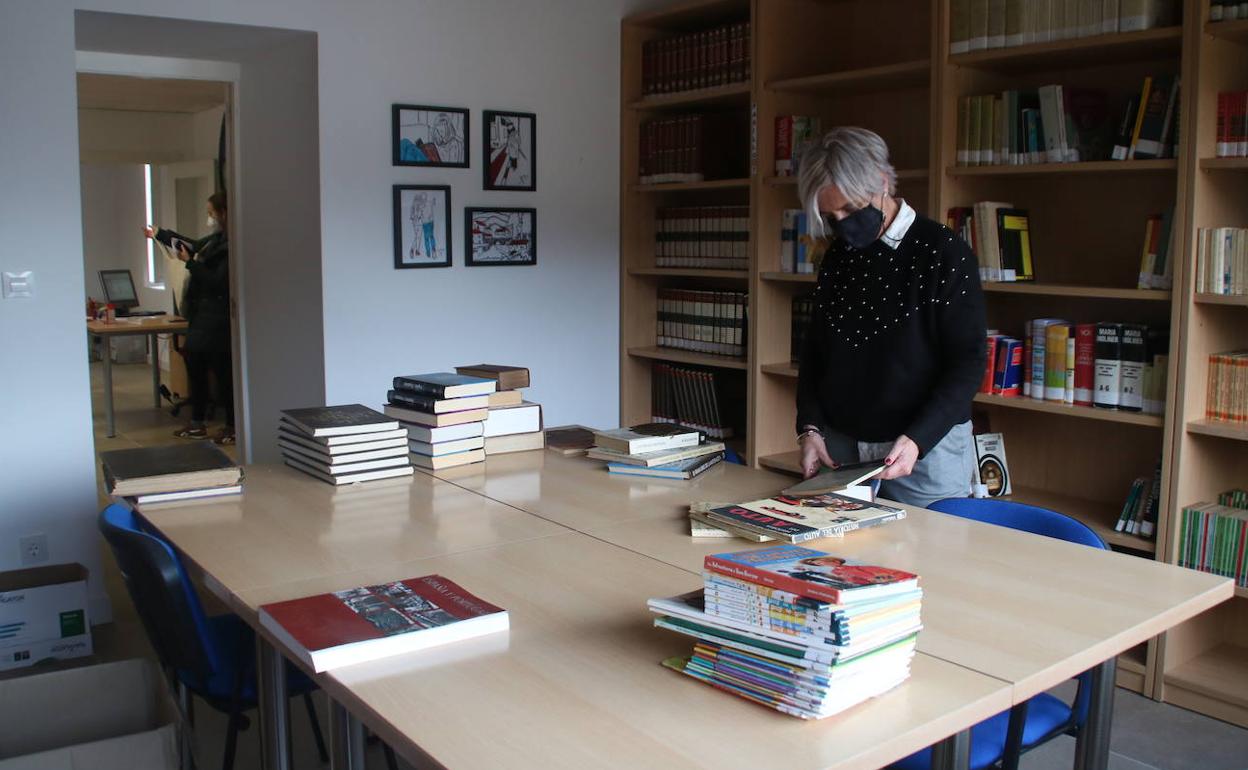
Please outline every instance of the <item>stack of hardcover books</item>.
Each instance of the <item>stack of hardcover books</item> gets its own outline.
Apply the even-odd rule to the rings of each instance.
[[[352,404],[283,410],[279,424],[278,443],[286,464],[296,469],[335,485],[411,475],[413,471],[407,453],[405,432],[400,427],[397,421],[363,405]]]
[[[627,428],[594,432],[594,447],[587,452],[588,457],[607,461],[607,469],[611,474],[630,475],[688,480],[695,477],[723,461],[725,446],[722,442],[704,442],[702,434],[698,431],[668,423],[648,423]]]
[[[828,717],[885,692],[907,679],[920,627],[921,592],[916,574],[861,563],[802,547],[785,545],[744,552],[711,555],[704,558],[704,589],[666,599],[651,599],[647,604],[656,615],[655,625],[696,639],[693,655],[665,660],[664,665],[725,691],[805,720]]]
[[[138,509],[151,504],[240,494],[242,490],[242,470],[220,449],[208,442],[194,442],[175,445],[104,451],[99,454],[109,495],[126,499]]]
[[[398,376],[393,379],[393,389],[388,392],[388,403],[384,408],[387,415],[400,421],[407,432],[412,464],[430,470],[438,470],[481,462],[485,459],[484,423],[490,398],[497,388],[494,380],[454,373],[441,372],[425,374]]]
[[[456,367],[456,373],[491,380],[496,383],[496,391],[491,394],[487,406],[488,412],[484,425],[484,451],[487,456],[523,451],[543,449],[545,445],[545,437],[542,428],[542,414],[540,405],[525,400],[520,390],[530,385],[530,374],[528,368],[493,364],[479,364]]]

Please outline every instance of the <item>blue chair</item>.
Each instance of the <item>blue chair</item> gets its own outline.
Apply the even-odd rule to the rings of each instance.
[[[740,465],[745,465],[744,461],[736,451],[731,448],[726,447],[724,451],[724,459],[726,462]]]
[[[1045,692],[1028,701],[976,725],[971,729],[970,768],[976,770],[1000,766],[1003,770],[1016,770],[1022,754],[1060,735],[1076,735],[1087,719],[1091,694],[1091,672],[1086,672],[1076,678],[1078,689],[1071,705]],[[1055,511],[1011,501],[968,498],[950,498],[933,503],[930,508],[935,511],[1101,549],[1109,548],[1096,533],[1081,522]],[[931,770],[932,751],[929,747],[892,765],[893,770]]]
[[[143,529],[130,509],[117,503],[104,508],[99,517],[99,528],[114,553],[130,595],[159,660],[180,692],[189,691],[229,717],[223,768],[232,769],[239,730],[247,726],[243,712],[257,705],[254,632],[236,615],[207,616],[175,550],[162,539]],[[321,761],[329,761],[325,743],[310,694],[317,686],[293,666],[286,667],[288,693],[303,697]]]

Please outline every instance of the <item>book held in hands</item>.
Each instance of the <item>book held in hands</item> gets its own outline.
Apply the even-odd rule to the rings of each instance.
[[[507,630],[510,621],[506,611],[475,596],[454,582],[440,575],[426,576],[263,605],[258,609],[261,625],[276,636],[291,653],[316,672],[419,650]]]

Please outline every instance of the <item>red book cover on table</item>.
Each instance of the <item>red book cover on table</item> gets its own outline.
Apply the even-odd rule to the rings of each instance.
[[[400,581],[350,589],[260,606],[260,623],[278,638],[290,652],[298,657],[316,672],[465,639],[508,629],[507,612],[475,596],[453,582],[439,575],[429,575]]]

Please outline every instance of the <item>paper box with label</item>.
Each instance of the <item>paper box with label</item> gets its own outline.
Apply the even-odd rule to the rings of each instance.
[[[41,660],[74,658],[91,654],[92,646],[87,607],[87,569],[75,563],[38,567],[0,572],[0,671],[29,666]]]

